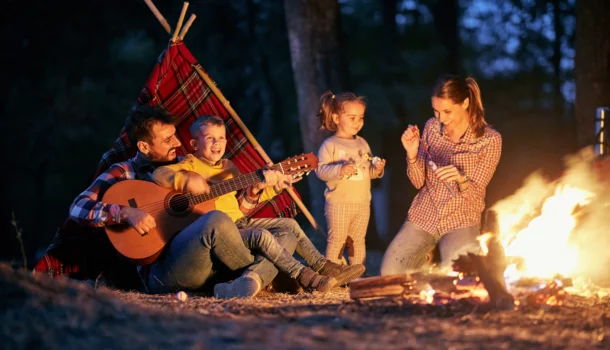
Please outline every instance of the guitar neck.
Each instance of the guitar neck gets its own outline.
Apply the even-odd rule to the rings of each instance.
[[[225,194],[243,189],[256,183],[265,180],[261,169],[245,174],[240,174],[239,176],[214,184],[210,186],[210,192],[206,194],[188,194],[190,202],[195,205],[217,198]],[[281,171],[281,164],[276,164],[270,167],[271,170],[277,170]]]

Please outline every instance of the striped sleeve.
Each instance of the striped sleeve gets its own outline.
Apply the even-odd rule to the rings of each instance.
[[[70,208],[70,218],[84,225],[95,227],[101,227],[120,223],[120,215],[121,205],[105,203],[101,201],[105,193],[113,184],[129,178],[129,172],[119,164],[115,164],[106,171],[98,176],[98,178],[84,191],[75,199]],[[135,175],[131,174],[132,179]]]

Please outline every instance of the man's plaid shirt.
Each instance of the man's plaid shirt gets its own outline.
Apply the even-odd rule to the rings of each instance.
[[[414,199],[408,214],[408,220],[430,233],[441,236],[456,229],[480,225],[481,214],[484,209],[486,189],[495,171],[501,155],[502,141],[501,135],[495,130],[490,127],[486,127],[483,137],[477,139],[469,127],[458,143],[453,143],[444,132],[442,125],[437,118],[431,118],[426,124],[421,137],[417,160],[411,164],[407,161],[407,176],[419,192]],[[429,163],[430,159],[439,167],[452,165],[469,178],[468,190],[460,191],[457,182],[449,183],[455,194],[455,198],[442,182],[435,175]]]
[[[106,191],[113,185],[118,182],[125,180],[150,180],[150,174],[154,169],[154,165],[139,153],[134,157],[124,162],[113,164],[110,168],[98,176],[96,180],[84,191],[76,197],[70,208],[70,218],[84,225],[95,227],[101,227],[120,223],[120,206],[115,204],[109,204],[101,201]]]

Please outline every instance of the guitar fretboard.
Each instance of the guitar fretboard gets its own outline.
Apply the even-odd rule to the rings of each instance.
[[[261,169],[245,174],[242,174],[236,177],[214,184],[210,186],[210,192],[206,194],[185,194],[189,198],[189,202],[194,205],[214,199],[228,193],[240,190],[256,183],[265,180]],[[270,167],[271,170],[276,170],[281,171],[281,164],[276,164]]]

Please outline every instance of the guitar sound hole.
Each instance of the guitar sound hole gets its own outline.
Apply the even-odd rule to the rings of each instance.
[[[188,198],[185,196],[180,194],[172,197],[169,202],[169,205],[172,211],[176,213],[182,213],[187,212],[190,206],[189,203]]]

